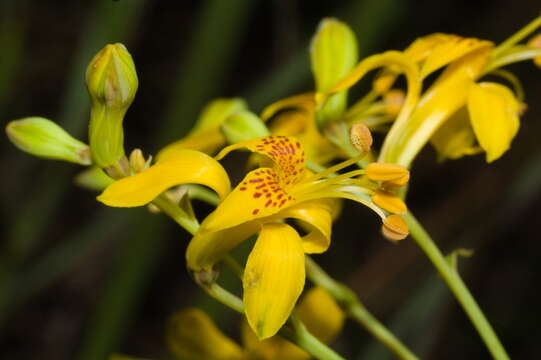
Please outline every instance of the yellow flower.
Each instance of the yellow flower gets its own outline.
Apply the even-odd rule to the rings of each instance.
[[[229,177],[221,165],[211,157],[201,152],[187,149],[176,149],[171,151],[154,165],[134,175],[123,178],[109,185],[97,199],[108,206],[119,207],[133,207],[146,205],[167,189],[173,186],[188,183],[195,183],[207,186],[213,189],[221,198],[225,198],[230,189]]]
[[[541,51],[515,44],[525,37],[541,24],[540,17],[496,48],[488,41],[445,34],[435,34],[416,40],[403,53],[418,65],[421,80],[441,67],[448,66],[434,83],[421,97],[411,116],[401,118],[394,123],[385,140],[378,161],[395,163],[408,167],[421,149],[430,140],[440,154],[440,159],[454,158],[485,151],[487,162],[491,162],[502,156],[509,147],[519,128],[519,114],[522,108],[520,101],[510,89],[497,83],[479,81],[484,75],[491,74],[501,76],[515,84],[519,81],[510,73],[497,70],[502,66],[515,62],[534,58],[541,55]],[[374,83],[375,92],[385,91],[393,84],[398,72],[389,66]]]
[[[171,352],[182,359],[193,360],[241,360],[272,360],[276,359],[299,360],[309,359],[310,357],[304,350],[278,336],[260,341],[244,320],[241,326],[241,333],[242,347],[230,339],[220,331],[205,313],[195,308],[190,308],[178,312],[171,317],[168,324],[166,336],[166,342]],[[316,287],[308,291],[297,308],[299,317],[304,323],[310,332],[320,340],[326,343],[332,342],[342,328],[345,316],[332,297],[322,288]]]
[[[361,156],[344,161],[317,174],[312,174],[305,170],[305,155],[301,143],[293,137],[279,136],[270,136],[244,142],[227,147],[218,154],[218,160],[234,149],[245,148],[264,156],[262,162],[268,166],[251,171],[202,223],[187,249],[187,264],[190,269],[197,271],[210,268],[234,247],[254,233],[261,231],[247,262],[243,282],[245,311],[249,324],[260,339],[272,337],[286,321],[304,287],[304,253],[323,253],[330,245],[333,205],[332,198],[352,199],[369,207],[385,221],[387,214],[383,209],[405,211],[405,206],[397,197],[390,201],[386,197],[379,207],[372,198],[377,193],[372,189],[364,186],[356,176],[364,174],[364,170],[354,170],[332,177],[328,176],[359,161]],[[307,235],[301,237],[294,228],[282,221],[285,219],[296,219],[306,224],[310,230]],[[408,170],[402,168],[384,181],[390,181],[404,177]]]

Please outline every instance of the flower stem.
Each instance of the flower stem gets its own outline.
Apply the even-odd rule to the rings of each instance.
[[[310,257],[306,256],[306,272],[311,281],[322,287],[331,294],[346,313],[360,324],[399,358],[407,360],[414,360],[419,358],[414,354],[381,323],[367,310],[352,290],[332,278],[321,268]]]
[[[458,273],[446,260],[429,235],[422,226],[410,212],[404,216],[410,230],[411,236],[428,257],[457,299],[477,330],[494,359],[501,360],[508,360],[509,357],[493,329],[485,317],[477,303],[460,277]]]

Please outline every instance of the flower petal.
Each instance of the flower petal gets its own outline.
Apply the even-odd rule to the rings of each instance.
[[[333,341],[340,332],[343,326],[345,318],[345,314],[332,297],[327,291],[320,287],[314,287],[308,291],[301,301],[297,309],[299,317],[303,322],[311,333],[324,343],[329,343]]]
[[[284,191],[279,185],[278,176],[274,170],[269,168],[259,168],[248,173],[241,183],[236,187],[202,223],[201,232],[213,232],[232,227],[251,220],[257,219],[275,214],[295,201],[294,198]]]
[[[438,153],[440,162],[446,159],[457,159],[462,157],[465,155],[471,155],[479,153],[481,151],[480,147],[476,145],[476,139],[470,121],[466,106],[460,109],[453,115],[435,132],[430,141]]]
[[[242,148],[246,148],[252,151],[266,156],[272,160],[275,165],[274,170],[278,176],[277,180],[282,187],[286,187],[297,183],[304,174],[305,166],[305,154],[302,145],[296,138],[287,136],[267,136],[238,143],[224,148],[215,158],[220,160],[231,151]]]
[[[176,151],[173,155],[142,172],[119,180],[108,186],[102,194],[98,196],[98,200],[109,206],[120,207],[132,207],[146,205],[164,191],[173,186],[188,183],[195,183],[207,186],[216,191],[221,198],[225,197],[230,189],[230,182],[227,174],[221,165],[215,160],[206,154],[192,150],[185,149]]]
[[[471,86],[468,98],[468,107],[473,129],[481,146],[486,152],[486,158],[487,162],[491,162],[501,157],[506,150],[510,147],[510,144],[517,132],[519,127],[519,117],[518,115],[520,106],[513,94],[507,87],[496,83],[485,82]]]
[[[243,281],[245,311],[248,322],[260,340],[274,336],[286,321],[303,289],[305,280],[305,272],[304,253],[300,236],[293,228],[285,224],[270,223],[264,226],[251,253],[248,258]]]
[[[454,35],[448,35],[446,39],[441,39],[442,41],[436,44],[431,50],[423,65],[421,72],[421,77],[426,77],[431,73],[452,62],[472,52],[482,48],[489,48],[493,46],[491,42],[473,38],[465,38]]]
[[[190,242],[187,249],[186,255],[187,267],[196,271],[210,268],[232,249],[258,231],[262,228],[259,223],[255,221],[250,221],[238,226],[214,232],[197,232]]]
[[[303,226],[309,230],[308,234],[302,237],[302,244],[305,253],[321,253],[327,250],[330,244],[333,208],[338,202],[334,199],[319,199],[321,200],[306,201],[288,208],[277,214],[277,217],[284,218],[294,218],[303,221]]]
[[[192,360],[208,359],[209,360],[238,360],[245,359],[243,350],[234,342],[222,333],[215,325],[208,315],[196,308],[188,308],[174,314],[169,320],[166,335],[166,341],[170,351],[176,356],[183,359]]]
[[[212,129],[208,130],[202,131],[189,135],[184,138],[172,143],[160,150],[157,156],[157,161],[165,161],[170,158],[175,156],[177,151],[185,149],[190,149],[200,151],[208,154],[212,154],[218,149],[225,144],[226,140],[223,134],[217,129]]]
[[[294,109],[301,110],[309,114],[313,114],[315,111],[315,101],[313,93],[306,93],[292,96],[275,102],[268,106],[261,112],[261,118],[264,122],[268,120],[280,111],[287,109]]]

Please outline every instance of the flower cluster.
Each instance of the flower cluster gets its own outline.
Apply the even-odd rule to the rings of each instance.
[[[501,67],[519,61],[532,58],[539,66],[541,55],[540,37],[533,37],[527,45],[518,44],[540,25],[537,20],[497,47],[489,41],[438,33],[418,39],[402,51],[389,51],[358,60],[355,36],[346,24],[334,19],[325,19],[314,37],[310,53],[316,86],[313,91],[279,100],[265,108],[259,116],[250,111],[242,99],[217,99],[207,106],[189,135],[165,147],[155,158],[145,159],[138,148],[125,157],[122,124],[127,110],[134,98],[138,84],[133,61],[123,44],[108,45],[91,61],[86,77],[92,105],[89,139],[90,146],[74,139],[47,119],[32,118],[11,122],[7,128],[8,136],[21,149],[38,156],[65,160],[92,167],[79,177],[81,184],[104,191],[96,199],[110,207],[132,207],[153,204],[193,233],[186,254],[187,268],[195,274],[211,271],[238,245],[256,234],[257,240],[246,261],[242,274],[244,311],[249,326],[259,340],[273,337],[288,320],[305,286],[305,254],[320,254],[330,247],[333,222],[340,212],[340,202],[345,199],[364,205],[381,218],[383,236],[396,242],[407,237],[409,228],[401,216],[408,211],[403,199],[409,179],[412,162],[426,143],[432,143],[442,159],[452,159],[485,151],[488,163],[496,160],[506,152],[519,128],[519,117],[525,108],[522,89],[518,78]],[[171,190],[185,184],[199,184],[214,190],[217,195],[217,207],[199,223],[184,191],[179,202]],[[193,323],[197,329],[208,329],[206,338],[217,339],[234,358],[245,358],[246,352],[216,332],[205,316],[194,310],[177,315],[177,321]],[[219,161],[234,150],[247,150],[252,153],[249,162],[253,169],[232,189],[229,174]],[[371,91],[355,101],[348,102],[348,90],[371,71],[377,70]],[[371,132],[385,133],[382,149],[373,149]],[[498,76],[511,84],[513,88],[481,78],[487,75]],[[396,80],[401,74],[406,78],[407,89],[395,88]]]

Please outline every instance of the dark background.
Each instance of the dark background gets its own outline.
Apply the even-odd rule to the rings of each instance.
[[[335,16],[349,23],[357,35],[362,56],[387,49],[402,49],[417,37],[434,32],[448,32],[500,42],[540,13],[539,1],[424,1],[402,0],[298,1],[285,0],[185,1],[28,1],[0,0],[0,117],[3,123],[33,114],[50,118],[81,139],[86,139],[88,104],[83,72],[92,55],[108,42],[124,42],[133,55],[140,79],[139,92],[125,120],[126,149],[140,148],[154,154],[161,146],[185,134],[206,102],[217,96],[243,96],[255,112],[278,98],[313,88],[308,61],[308,42],[322,17]],[[1,142],[1,213],[3,220],[0,249],[0,358],[13,359],[103,359],[111,350],[148,358],[167,358],[163,337],[166,318],[178,308],[197,305],[208,311],[229,335],[238,338],[238,315],[207,297],[193,283],[185,270],[184,253],[189,235],[159,215],[150,215],[143,209],[109,209],[95,201],[95,195],[72,185],[72,178],[80,170],[68,164],[38,160],[21,153],[4,138]],[[513,359],[533,359],[539,357],[539,320],[540,242],[541,146],[539,142],[541,106],[541,72],[528,61],[508,68],[523,80],[528,108],[510,152],[489,166],[481,155],[438,164],[433,149],[427,148],[413,166],[408,205],[446,252],[459,247],[475,249],[474,257],[461,260],[460,271]],[[488,353],[466,317],[411,239],[394,246],[379,235],[379,220],[364,208],[347,203],[335,227],[330,251],[315,258],[333,275],[353,287],[370,310],[424,359],[487,359]],[[334,348],[349,359],[389,359],[389,353],[354,323],[349,322]],[[211,208],[196,202],[197,213],[204,215]]]

